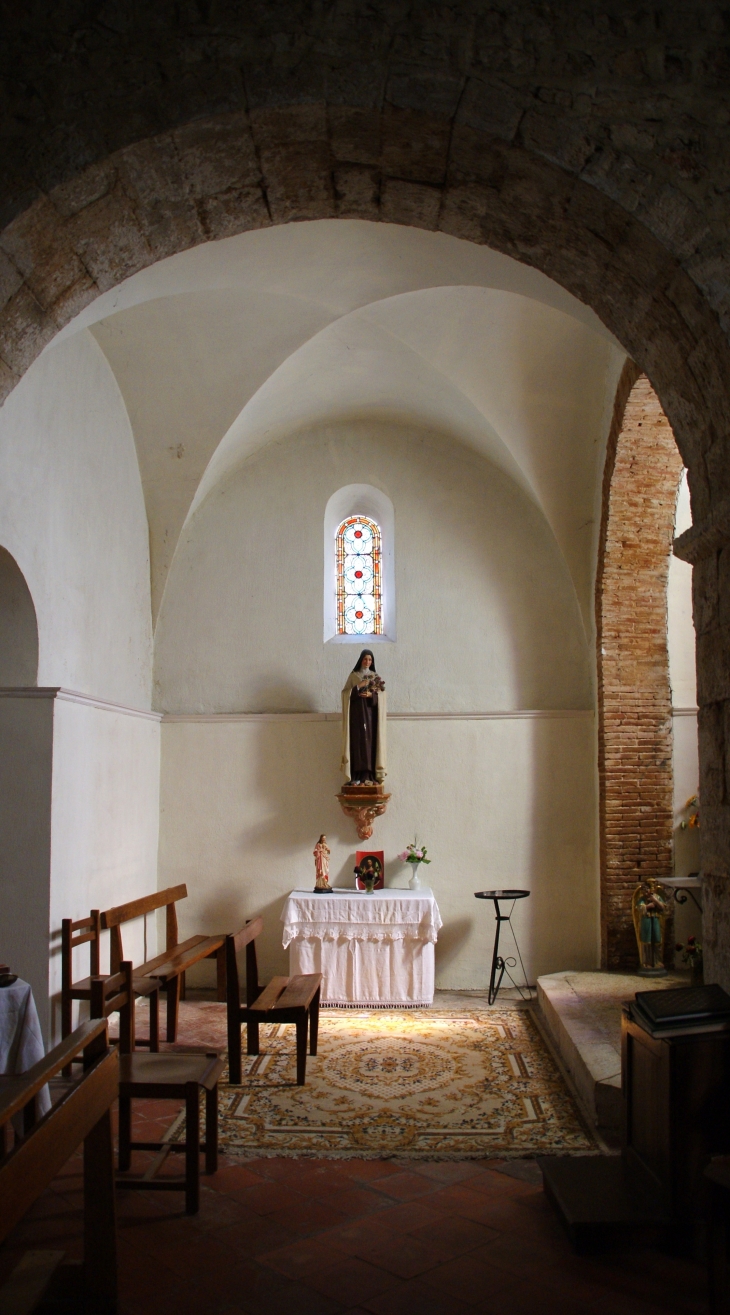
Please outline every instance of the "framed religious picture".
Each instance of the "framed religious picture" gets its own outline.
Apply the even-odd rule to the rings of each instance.
[[[359,873],[356,877],[356,889],[365,889],[365,877],[374,876],[373,889],[384,889],[384,851],[357,851],[356,858],[356,863]]]

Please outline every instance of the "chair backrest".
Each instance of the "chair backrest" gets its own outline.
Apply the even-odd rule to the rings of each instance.
[[[134,994],[132,982],[133,965],[131,961],[124,961],[119,972],[106,977],[98,976],[91,978],[90,1015],[92,1019],[105,1019],[115,1012],[119,1012],[119,1041],[121,1054],[129,1054],[135,1049],[135,1023]]]
[[[226,944],[227,1003],[235,1008],[240,1005],[240,987],[237,960],[236,956],[242,949],[246,948],[246,1004],[249,1008],[259,995],[261,988],[258,982],[258,973],[255,940],[263,929],[263,918],[257,917],[246,924],[238,933],[226,935]]]
[[[98,975],[100,970],[100,945],[101,915],[99,910],[92,910],[89,917],[76,921],[69,919],[62,919],[61,948],[62,978],[62,991],[69,991],[73,984],[73,966],[72,953],[75,948],[89,942],[90,952],[89,975]]]
[[[101,930],[110,930],[110,969],[112,973],[119,973],[123,959],[123,951],[121,935],[121,925],[165,906],[166,910],[166,951],[171,951],[178,943],[178,929],[175,903],[179,900],[187,897],[187,888],[184,883],[103,911],[100,916]]]

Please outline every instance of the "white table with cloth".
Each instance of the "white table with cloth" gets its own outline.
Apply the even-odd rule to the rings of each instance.
[[[336,894],[315,894],[310,891],[293,890],[282,911],[283,945],[289,950],[290,974],[323,973],[322,1004],[345,1006],[429,1006],[434,998],[434,948],[442,921],[432,890],[424,888],[414,891],[389,888],[369,893],[354,890]]]
[[[38,1014],[30,985],[19,978],[12,984],[0,989],[0,1075],[14,1076],[25,1073],[46,1055]],[[37,1103],[38,1118],[50,1109],[51,1103],[48,1087],[44,1086],[38,1094]]]

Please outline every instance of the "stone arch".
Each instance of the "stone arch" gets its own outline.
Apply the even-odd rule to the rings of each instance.
[[[665,878],[673,876],[672,840],[673,823],[672,711],[667,638],[667,586],[678,488],[683,466],[670,425],[648,380],[629,362],[620,380],[605,465],[602,519],[596,588],[602,963],[609,969],[636,967],[636,947],[631,915],[631,894],[637,882],[648,877]]]
[[[683,267],[698,248],[681,225],[634,217],[635,202],[599,175],[583,169],[591,143],[581,148],[572,123],[564,139],[555,121],[547,140],[537,119],[521,131],[502,122],[503,99],[469,84],[458,99],[465,112],[435,110],[429,88],[404,111],[328,104],[309,95],[289,105],[283,90],[279,101],[204,117],[110,151],[94,150],[94,162],[76,171],[69,163],[42,190],[18,188],[0,244],[0,388],[5,396],[45,344],[90,301],[134,272],[194,245],[265,225],[331,217],[353,217],[422,227],[492,247],[541,270],[594,310],[649,379],[662,403],[689,474],[694,524],[676,547],[693,564],[698,653],[704,869],[707,877],[706,911],[718,934],[708,937],[707,972],[730,985],[730,796],[724,783],[730,748],[730,651],[725,635],[723,553],[730,554],[730,347],[709,298]]]
[[[7,550],[0,546],[0,687],[31,687],[37,685],[39,643],[36,613],[32,597],[24,576],[15,560]]]

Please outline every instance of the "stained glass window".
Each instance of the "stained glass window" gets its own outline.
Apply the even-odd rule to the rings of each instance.
[[[378,524],[364,516],[349,516],[339,527],[336,533],[337,611],[337,633],[352,635],[382,634],[382,594],[381,533]]]

